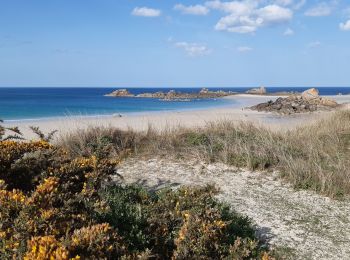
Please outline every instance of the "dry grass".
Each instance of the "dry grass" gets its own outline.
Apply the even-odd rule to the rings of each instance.
[[[185,160],[193,158],[210,162],[219,161],[229,164],[254,170],[275,169],[279,170],[282,176],[298,188],[312,189],[320,193],[335,197],[350,194],[350,111],[340,111],[327,118],[312,125],[285,132],[274,132],[264,128],[245,123],[238,125],[226,121],[209,124],[205,128],[191,129],[179,128],[175,130],[156,131],[150,127],[146,133],[136,133],[131,130],[127,131],[122,131],[112,128],[93,128],[76,132],[62,138],[61,144],[74,153],[85,154],[96,153],[101,156],[112,156],[127,149],[133,151],[135,155],[150,157],[158,156],[165,157],[169,156]]]
[[[123,131],[115,128],[109,127],[92,127],[85,129],[81,129],[70,133],[60,137],[59,140],[59,145],[64,147],[70,151],[73,156],[81,156],[85,157],[87,156],[94,155],[98,157],[113,157],[117,155],[126,154],[135,149],[137,135],[131,130],[127,131]]]

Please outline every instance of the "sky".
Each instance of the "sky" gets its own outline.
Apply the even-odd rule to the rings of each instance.
[[[5,87],[16,86],[61,87],[247,87],[263,85],[268,86],[350,86],[350,0],[239,0],[233,1],[167,0],[0,0],[0,86]]]

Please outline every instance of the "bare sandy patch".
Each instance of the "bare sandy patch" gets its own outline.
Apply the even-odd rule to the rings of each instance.
[[[258,235],[265,240],[274,248],[287,248],[290,259],[350,259],[350,200],[336,201],[309,191],[296,191],[289,185],[278,180],[277,173],[263,173],[240,170],[223,164],[203,164],[195,161],[185,162],[156,159],[149,160],[129,159],[121,165],[115,178],[116,181],[129,184],[136,183],[154,189],[171,186],[175,188],[181,185],[200,185],[213,184],[222,189],[219,198],[230,205],[235,210],[250,217],[256,226]]]

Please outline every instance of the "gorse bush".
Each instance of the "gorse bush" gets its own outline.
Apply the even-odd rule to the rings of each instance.
[[[115,162],[104,160],[98,160],[94,157],[86,158],[71,158],[65,150],[57,149],[44,141],[27,143],[23,142],[19,143],[11,141],[2,141],[0,145],[6,149],[0,149],[0,162],[1,166],[0,177],[1,181],[0,200],[0,232],[1,236],[0,249],[1,259],[20,258],[27,257],[27,259],[48,259],[48,256],[40,256],[41,252],[50,252],[55,259],[57,254],[62,253],[61,259],[69,259],[66,257],[75,257],[74,252],[79,252],[79,246],[84,247],[87,242],[83,239],[90,230],[94,238],[98,232],[110,232],[107,227],[94,226],[100,224],[94,220],[94,213],[106,210],[104,203],[97,193],[108,176],[114,173]],[[55,249],[51,253],[50,241],[57,241]],[[81,234],[81,244],[76,244],[72,238],[78,239]],[[108,245],[108,241],[101,240],[102,246]],[[113,247],[112,253],[123,251]],[[107,240],[115,238],[106,234]],[[91,228],[86,231],[82,228]],[[108,254],[108,250],[103,253]]]
[[[151,192],[138,187],[124,187],[110,185],[110,178],[119,162],[125,155],[128,145],[113,150],[113,155],[105,158],[95,152],[96,146],[83,156],[44,141],[21,142],[7,141],[0,141],[0,259],[173,259],[270,259],[269,255],[264,251],[254,236],[249,220],[234,213],[215,199],[216,190],[212,187],[196,188],[192,187],[182,188],[176,191],[166,190]]]
[[[135,254],[146,253],[149,248],[153,256],[160,259],[238,259],[261,258],[264,254],[254,235],[249,219],[238,215],[230,210],[227,206],[219,203],[213,196],[218,192],[214,187],[209,186],[201,188],[184,187],[174,191],[167,189],[156,192],[149,192],[136,186],[126,187],[115,186],[104,191],[102,197],[106,198],[107,204],[110,210],[100,215],[101,221],[110,223],[125,240],[129,251]],[[270,259],[266,253],[266,259]]]

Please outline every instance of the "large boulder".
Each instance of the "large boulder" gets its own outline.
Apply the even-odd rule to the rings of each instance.
[[[319,93],[319,92],[316,88],[312,88],[307,90],[306,90],[301,94],[303,95],[301,95],[303,99],[308,100],[320,98]]]
[[[261,88],[254,88],[247,91],[245,92],[248,94],[263,95],[267,93],[266,88],[263,86],[259,87]]]
[[[337,107],[338,105],[338,104],[334,99],[326,98],[321,98],[320,103],[320,105],[330,107]]]

